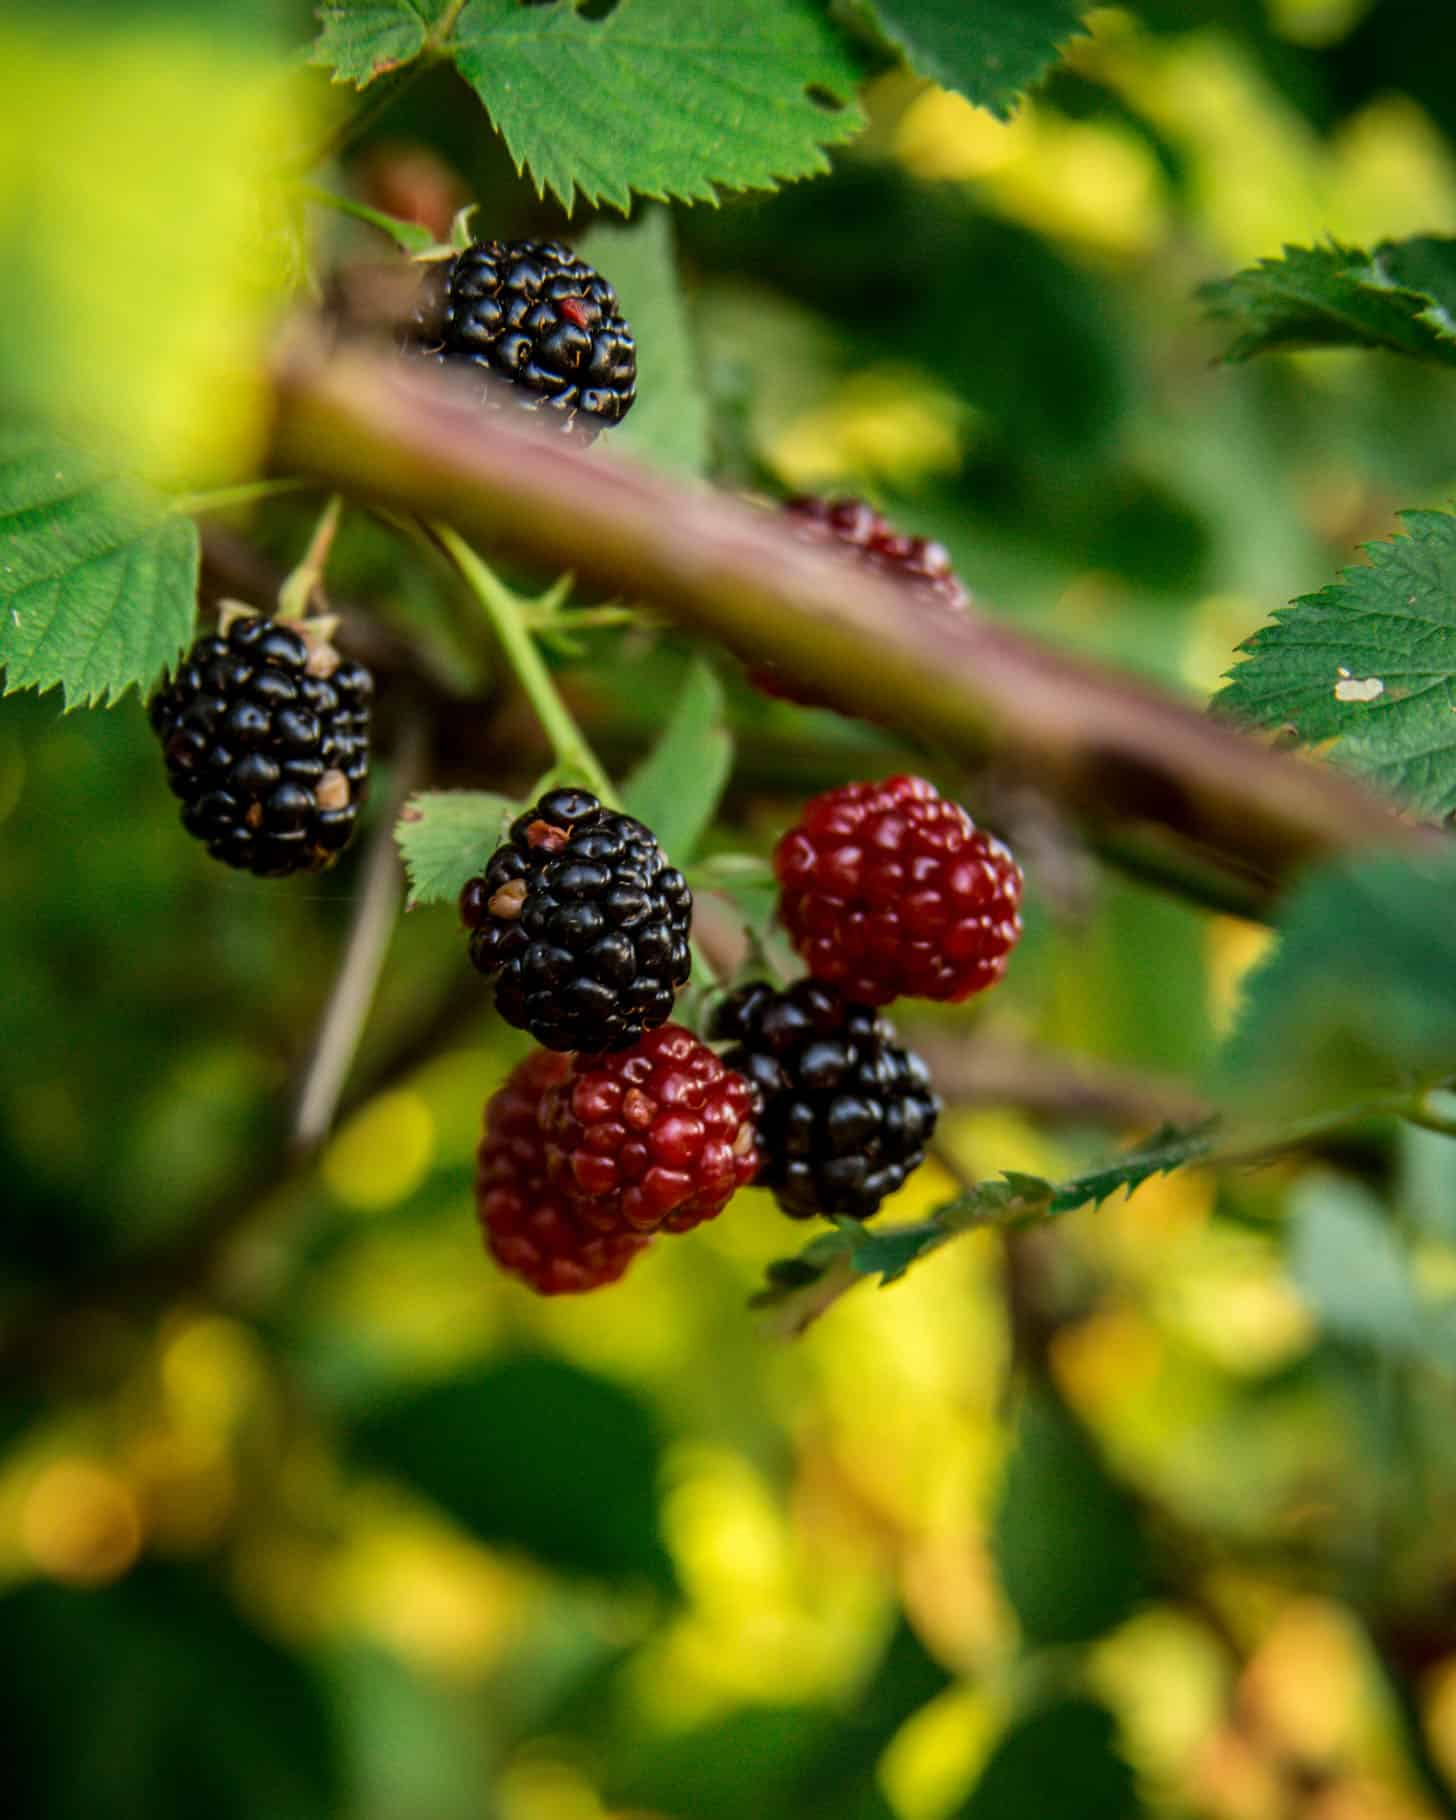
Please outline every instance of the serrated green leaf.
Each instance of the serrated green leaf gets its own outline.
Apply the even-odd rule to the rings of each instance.
[[[724,705],[722,690],[710,666],[700,657],[691,665],[660,740],[623,784],[623,800],[628,811],[652,829],[673,864],[680,866],[690,860],[703,833],[712,820],[732,768],[733,741],[723,721]]]
[[[1015,1227],[1099,1204],[1120,1188],[1130,1193],[1152,1177],[1209,1157],[1216,1120],[1183,1130],[1166,1124],[1142,1144],[1106,1164],[1056,1186],[1040,1177],[1014,1171],[980,1182],[937,1209],[927,1220],[898,1226],[867,1226],[842,1219],[833,1234],[823,1235],[792,1259],[779,1260],[767,1268],[768,1283],[754,1298],[752,1306],[781,1308],[801,1300],[808,1307],[823,1277],[847,1256],[856,1276],[879,1276],[886,1286],[960,1232],[991,1226]]]
[[[1251,725],[1291,729],[1301,743],[1333,742],[1332,758],[1384,789],[1418,814],[1442,818],[1456,810],[1456,517],[1439,511],[1402,514],[1406,535],[1364,546],[1369,565],[1343,570],[1333,584],[1282,609],[1241,648],[1247,653],[1230,674],[1228,685],[1214,698],[1214,707]]]
[[[366,1417],[353,1436],[354,1456],[427,1495],[482,1541],[515,1545],[553,1568],[616,1579],[645,1579],[670,1589],[675,1576],[659,1528],[657,1497],[660,1443],[651,1414],[642,1402],[611,1381],[549,1357],[522,1356],[405,1394]]]
[[[1354,1181],[1323,1175],[1302,1181],[1295,1191],[1290,1228],[1290,1271],[1298,1291],[1316,1315],[1323,1330],[1337,1338],[1399,1355],[1417,1349],[1424,1319],[1407,1256],[1381,1203]]]
[[[200,549],[194,523],[170,514],[162,497],[111,472],[100,462],[37,433],[11,429],[0,431],[0,655],[5,691],[62,688],[66,707],[116,701],[134,686],[145,694],[181,653],[193,629]]]
[[[578,244],[578,251],[613,284],[635,336],[637,351],[637,395],[632,410],[611,436],[611,448],[681,473],[701,476],[707,467],[709,437],[708,404],[699,377],[675,258],[675,238],[671,216],[661,208],[648,208],[630,228],[599,220]]]
[[[993,1522],[993,1545],[1000,1585],[1016,1614],[1026,1641],[1033,1646],[1088,1642],[1128,1618],[1147,1592],[1147,1547],[1133,1504],[1109,1476],[1087,1438],[1054,1391],[1039,1384],[1029,1391],[1018,1412],[1015,1440]]]
[[[465,883],[483,868],[520,806],[502,796],[490,792],[440,791],[417,793],[408,800],[396,824],[395,837],[405,863],[410,883],[409,908],[457,899]]]
[[[1217,1064],[1215,1084],[1225,1102],[1264,1125],[1303,1119],[1446,1078],[1456,1071],[1456,922],[1450,910],[1456,895],[1456,859],[1443,855],[1417,865],[1388,856],[1312,873],[1300,885],[1279,916],[1279,945],[1246,982],[1242,1015]]]
[[[516,163],[571,210],[577,196],[627,209],[632,194],[713,202],[719,189],[761,189],[827,169],[824,148],[854,135],[863,119],[852,99],[859,73],[849,45],[813,0],[623,0],[604,18],[588,18],[572,4],[522,7],[517,0],[470,0],[455,27],[456,64],[483,101]]]
[[[1035,82],[1058,57],[1065,42],[1084,30],[1083,22],[1090,7],[1077,0],[920,0],[871,0],[870,10],[883,31],[915,70],[1003,119],[1009,117],[1021,92]]]
[[[341,4],[326,4],[319,8],[320,31],[309,60],[331,69],[335,80],[365,87],[374,80],[410,63],[425,49],[431,28],[445,5],[445,0],[347,0]]]
[[[1449,331],[1449,307],[1456,284],[1456,242],[1427,237],[1417,242],[1385,243],[1370,253],[1336,244],[1317,248],[1284,247],[1282,258],[1263,260],[1255,267],[1204,286],[1200,293],[1211,314],[1237,322],[1240,330],[1224,357],[1237,362],[1265,352],[1338,347],[1382,349],[1447,365],[1456,365],[1456,337]],[[1441,286],[1440,301],[1424,288],[1428,283]]]

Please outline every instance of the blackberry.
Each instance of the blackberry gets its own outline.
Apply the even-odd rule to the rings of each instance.
[[[550,1049],[594,1053],[625,1048],[670,1017],[676,989],[687,982],[692,893],[646,826],[630,816],[606,809],[590,792],[570,788],[551,791],[514,822],[506,842],[462,892],[459,908],[470,937],[470,959],[482,973],[496,978],[496,1006],[502,1016]]]
[[[415,346],[447,367],[472,366],[486,379],[485,402],[488,410],[513,405],[555,418],[560,428],[587,440],[624,417],[634,401],[636,384],[635,342],[612,286],[584,261],[556,241],[490,241],[474,245],[435,265],[427,274],[408,337]]]
[[[781,1209],[795,1219],[837,1214],[864,1220],[920,1166],[941,1107],[921,1058],[897,1044],[891,1027],[870,1008],[849,1001],[835,989],[810,978],[779,992],[760,982],[740,988],[717,1008],[713,1036],[734,1042],[723,1062],[755,1083],[763,1099],[758,1131],[763,1159],[758,1181],[772,1191]]]
[[[182,801],[182,822],[216,859],[266,878],[324,870],[349,841],[367,788],[373,678],[361,663],[340,660],[322,627],[306,620],[285,624],[242,612],[221,632],[200,637],[173,678],[148,705],[151,723],[161,740],[171,788]]]
[[[1021,873],[1007,848],[921,778],[899,775],[877,783],[852,783],[812,798],[798,824],[780,838],[773,861],[781,890],[779,917],[813,976],[840,987],[855,1001],[879,1006],[903,994],[956,1003],[1002,978],[1010,951],[1020,937]]]
[[[689,1030],[669,1023],[645,1035],[629,1049],[609,1056],[579,1057],[543,1097],[540,1115],[552,1180],[587,1224],[603,1230],[684,1232],[721,1212],[735,1191],[753,1181],[760,1165],[754,1121],[758,1095],[749,1081],[729,1068]]]
[[[782,509],[795,525],[815,540],[837,543],[864,566],[907,585],[907,598],[920,605],[961,613],[968,607],[970,597],[954,572],[948,552],[940,543],[899,533],[865,501],[850,497],[827,499],[800,495],[784,502]],[[749,681],[763,693],[801,705],[822,706],[825,700],[808,684],[790,676],[771,664],[749,670]]]
[[[499,1265],[544,1295],[585,1292],[617,1280],[650,1241],[621,1224],[609,1230],[589,1225],[574,1212],[565,1193],[548,1181],[548,1163],[539,1113],[543,1096],[568,1073],[569,1065],[564,1057],[538,1049],[521,1062],[486,1105],[484,1133],[477,1153],[476,1208],[486,1245]]]

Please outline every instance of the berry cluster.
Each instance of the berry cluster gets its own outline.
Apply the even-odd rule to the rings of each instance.
[[[233,618],[225,635],[206,634],[195,642],[173,681],[152,697],[150,721],[161,740],[171,788],[183,803],[182,822],[216,859],[267,878],[321,870],[331,865],[350,838],[367,788],[373,679],[361,664],[341,660],[324,632],[307,620],[286,624],[248,613]]]

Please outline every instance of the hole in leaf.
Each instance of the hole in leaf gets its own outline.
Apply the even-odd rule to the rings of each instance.
[[[845,103],[822,85],[811,84],[806,87],[805,93],[812,103],[823,111],[835,113],[843,111]]]
[[[611,15],[620,3],[620,0],[585,0],[578,7],[578,15],[586,20],[601,21]]]

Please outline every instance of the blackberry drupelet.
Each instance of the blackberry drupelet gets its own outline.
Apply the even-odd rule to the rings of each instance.
[[[584,261],[556,241],[490,241],[473,245],[429,269],[408,337],[413,344],[448,367],[472,366],[486,379],[485,402],[488,409],[514,405],[535,412],[585,441],[623,418],[635,399],[636,381],[635,343],[612,286]]]
[[[149,707],[150,722],[161,739],[171,787],[182,802],[182,823],[223,863],[267,877],[324,870],[350,840],[367,787],[373,678],[364,665],[339,659],[323,627],[306,620],[284,623],[241,612],[222,633],[203,635],[192,647],[174,679],[154,696]]]
[[[957,1002],[998,982],[1021,932],[1022,875],[1008,849],[923,779],[900,774],[878,783],[856,782],[825,792],[808,802],[798,822],[777,843],[773,862],[781,890],[779,917],[812,975],[837,986],[858,1003],[882,1005],[901,995]]]
[[[523,1060],[486,1104],[484,1133],[477,1153],[476,1208],[486,1245],[499,1265],[543,1295],[586,1292],[617,1280],[650,1240],[619,1223],[614,1229],[588,1225],[573,1210],[566,1195],[549,1181],[545,1141],[539,1120],[542,1099],[570,1070],[566,1057],[538,1049]]]
[[[630,1049],[605,1056],[577,1057],[569,1070],[543,1096],[540,1115],[552,1181],[584,1222],[603,1231],[684,1232],[722,1212],[735,1191],[753,1181],[760,1165],[754,1121],[759,1096],[750,1082],[729,1068],[690,1031],[670,1023],[644,1035]]]
[[[848,1001],[837,990],[814,980],[802,980],[780,992],[758,982],[739,989],[717,1009],[712,1035],[734,1042],[722,1060],[757,1086],[764,1102],[759,1120],[760,1185],[772,1190],[781,1209],[795,1219],[837,1214],[864,1220],[921,1164],[941,1107],[922,1060],[896,1042],[892,1029],[874,1010]]]
[[[840,545],[853,560],[907,586],[907,598],[919,605],[960,613],[967,609],[970,597],[956,575],[947,551],[940,543],[899,533],[865,501],[850,497],[827,499],[800,495],[784,502],[782,512],[799,528],[815,540]],[[766,695],[808,706],[824,706],[823,699],[807,681],[800,681],[771,664],[750,669],[749,681]]]
[[[594,795],[579,789],[557,789],[519,817],[481,875],[467,883],[459,900],[474,966],[496,980],[496,1007],[507,1022],[527,1030],[548,1049],[593,1053],[624,1048],[671,1017],[676,989],[686,983],[690,970],[691,891],[647,827],[630,816],[604,808]]]

